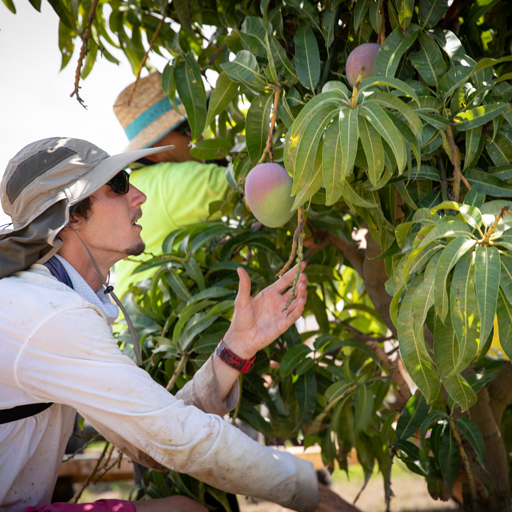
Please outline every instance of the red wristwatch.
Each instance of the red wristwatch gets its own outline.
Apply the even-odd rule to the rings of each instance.
[[[241,373],[246,374],[250,372],[254,366],[256,356],[254,356],[250,359],[244,359],[240,357],[233,352],[227,347],[222,339],[216,349],[216,353],[219,358],[225,363],[229,366],[235,369]]]

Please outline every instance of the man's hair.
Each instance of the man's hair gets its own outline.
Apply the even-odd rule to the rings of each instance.
[[[85,220],[88,220],[92,213],[93,205],[92,201],[90,197],[87,197],[78,203],[73,211],[73,215],[80,217]]]

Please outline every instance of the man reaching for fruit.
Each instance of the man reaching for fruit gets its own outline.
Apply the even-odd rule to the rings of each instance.
[[[53,512],[100,512],[205,511],[205,507],[182,495],[141,502],[101,500],[91,504],[48,504],[77,411],[107,439],[134,460],[156,469],[171,468],[191,475],[225,491],[259,497],[299,511],[328,510],[318,506],[319,496],[313,465],[288,454],[260,445],[221,418],[238,403],[238,378],[241,368],[248,369],[257,351],[271,343],[301,316],[305,303],[307,279],[301,275],[292,303],[284,313],[295,269],[253,298],[250,294],[250,277],[239,268],[240,281],[233,319],[220,347],[176,396],[170,394],[120,350],[109,329],[119,311],[105,296],[114,290],[107,283],[110,266],[128,255],[139,255],[144,249],[139,222],[146,196],[129,183],[125,167],[137,159],[171,149],[168,145],[111,156],[87,141],[67,138],[50,138],[27,145],[10,162],[0,185],[2,208],[12,217],[13,228],[0,231],[0,322],[2,353],[0,372],[0,507],[7,512],[43,510]]]

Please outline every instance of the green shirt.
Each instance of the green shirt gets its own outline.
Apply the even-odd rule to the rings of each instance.
[[[143,217],[137,223],[143,227],[141,235],[146,245],[146,253],[162,254],[162,244],[167,235],[174,230],[206,221],[209,216],[209,202],[225,199],[229,186],[225,176],[225,168],[212,164],[204,164],[194,161],[180,163],[161,163],[142,168],[132,172],[130,176],[130,183],[147,195],[147,200],[142,206]],[[152,277],[156,268],[132,275],[133,271],[140,263],[123,260],[115,265],[115,292],[121,299],[131,284]],[[142,254],[136,260],[146,260],[152,257],[148,254]]]

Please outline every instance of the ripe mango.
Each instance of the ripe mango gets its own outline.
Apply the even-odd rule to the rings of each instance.
[[[257,220],[267,227],[274,228],[284,225],[293,216],[293,212],[290,211],[294,202],[294,198],[290,196],[293,181],[284,167],[274,163],[264,163],[255,166],[249,173],[246,179],[245,186],[245,193],[247,204]]]
[[[352,87],[354,86],[361,72],[361,68],[365,67],[363,79],[364,78],[374,77],[374,66],[377,54],[380,48],[380,45],[376,43],[365,43],[355,48],[350,54],[346,63],[346,75],[349,82]]]

